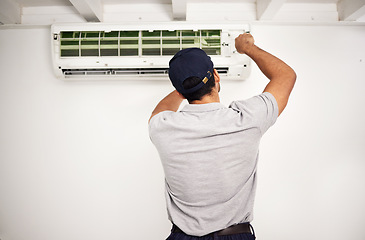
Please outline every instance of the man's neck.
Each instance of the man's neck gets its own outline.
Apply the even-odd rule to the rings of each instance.
[[[213,92],[212,90],[212,93],[208,95],[203,96],[200,100],[195,100],[189,103],[192,104],[204,104],[218,102],[219,104],[220,100],[219,95],[217,92]]]

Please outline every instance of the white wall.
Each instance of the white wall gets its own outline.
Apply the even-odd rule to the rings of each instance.
[[[163,190],[163,174],[157,153],[149,140],[147,129],[147,121],[152,110],[159,100],[173,89],[168,81],[101,81],[65,82],[55,78],[51,68],[50,30],[46,28],[28,29],[0,29],[0,240],[70,240],[165,239],[171,227],[166,214]],[[322,240],[365,240],[365,127],[364,92],[365,86],[365,26],[335,26],[273,25],[260,23],[251,25],[257,45],[280,57],[296,70],[298,77],[289,105],[275,125],[262,140],[258,187],[254,225],[259,240],[300,240],[315,239]],[[267,81],[255,66],[251,77],[243,82],[223,82],[221,96],[223,104],[229,104],[231,100],[247,98],[261,92]]]

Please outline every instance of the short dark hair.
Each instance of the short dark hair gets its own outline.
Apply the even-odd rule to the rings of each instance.
[[[214,75],[212,75],[210,79],[206,82],[206,84],[195,92],[183,94],[183,95],[188,101],[189,102],[197,100],[201,100],[202,97],[211,93],[214,86],[215,86],[215,82]],[[193,76],[194,77],[190,77],[184,80],[183,85],[183,86],[185,89],[189,89],[194,87],[199,84],[202,80],[200,78]]]

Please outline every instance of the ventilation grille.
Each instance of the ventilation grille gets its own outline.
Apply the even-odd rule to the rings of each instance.
[[[104,68],[106,69],[63,69],[62,71],[65,76],[65,77],[70,76],[98,76],[113,75],[118,76],[122,75],[127,76],[147,76],[145,75],[152,76],[166,76],[168,73],[168,68],[126,68],[110,69]],[[222,67],[220,68],[216,68],[216,69],[220,75],[227,75],[228,71],[228,67]]]
[[[163,30],[157,30],[153,31],[113,31],[109,32],[101,31],[61,31],[59,36],[55,35],[55,39],[60,38],[60,58],[78,57],[122,56],[154,56],[173,55],[181,49],[195,47],[203,49],[209,55],[221,55],[221,30],[177,30],[173,31]]]

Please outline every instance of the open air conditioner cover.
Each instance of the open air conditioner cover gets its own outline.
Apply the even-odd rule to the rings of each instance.
[[[65,79],[105,79],[109,78],[126,79],[168,79],[168,62],[176,52],[182,49],[196,47],[203,49],[211,58],[221,77],[227,79],[238,80],[247,78],[250,72],[250,59],[245,55],[237,53],[234,46],[234,39],[240,34],[249,30],[249,24],[202,24],[186,22],[172,22],[168,23],[122,24],[89,23],[85,24],[58,24],[52,25],[52,49],[54,69],[57,77]]]

